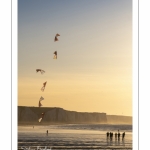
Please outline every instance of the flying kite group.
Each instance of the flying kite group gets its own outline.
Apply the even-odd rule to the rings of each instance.
[[[40,123],[42,121],[45,114],[45,112],[42,112],[40,118],[38,120]],[[41,107],[42,105],[41,101],[45,99],[41,96],[39,100],[38,106]],[[41,90],[43,92],[44,92],[47,82],[48,81],[44,82],[42,87]],[[43,74],[46,72],[44,70],[40,69],[36,69],[37,74],[38,72],[42,72],[40,73]],[[54,39],[54,42],[58,41],[58,36],[61,36],[57,33]],[[54,55],[53,59],[57,59],[57,51],[54,51],[53,55],[54,53]]]
[[[58,38],[56,37],[61,36],[57,33],[54,39],[54,42],[58,41]],[[53,59],[57,59],[57,51],[56,51],[53,53],[54,55]]]

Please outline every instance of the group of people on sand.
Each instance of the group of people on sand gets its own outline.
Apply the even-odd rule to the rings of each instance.
[[[107,135],[107,139],[111,138],[109,139],[112,140],[113,136],[113,132],[107,132],[106,135]],[[121,135],[118,129],[118,133],[115,133],[115,140],[118,140],[116,139],[120,140],[120,137]],[[123,132],[122,135],[122,140],[124,140],[125,136],[125,132]]]

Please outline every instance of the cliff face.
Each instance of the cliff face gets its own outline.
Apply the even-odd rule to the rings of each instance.
[[[128,116],[123,116],[111,115],[107,115],[107,123],[110,123],[115,124],[113,123],[118,124],[132,124],[132,117]]]
[[[41,123],[43,124],[54,123],[107,123],[107,120],[106,113],[91,113],[83,112],[67,111],[61,108],[49,108],[45,107],[40,108],[36,107],[30,107],[18,106],[18,122],[19,124],[23,123],[23,124],[27,123],[28,124],[35,123],[37,122],[38,124],[38,120],[41,116],[41,113],[44,112],[45,112],[44,118],[43,119]]]
[[[38,120],[41,116],[41,113],[45,112],[44,118],[40,124],[60,123],[101,123],[120,124],[132,124],[132,117],[128,116],[107,115],[105,114],[107,113],[92,113],[82,112],[68,111],[61,108],[42,107],[41,108],[37,107],[32,107],[18,106],[18,124],[39,124]]]

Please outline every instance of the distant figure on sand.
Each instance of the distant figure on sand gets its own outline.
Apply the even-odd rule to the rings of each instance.
[[[120,140],[120,133],[118,133],[118,140]]]
[[[107,136],[107,140],[109,137],[109,132],[107,132],[106,134]]]
[[[125,136],[125,132],[123,132],[122,135],[122,140],[123,140]]]
[[[111,140],[113,137],[113,131],[111,134]]]
[[[112,140],[113,136],[113,134],[114,133],[110,132],[110,140]]]
[[[47,131],[47,136],[48,134],[48,129]]]
[[[115,140],[117,140],[117,133],[115,133]]]
[[[120,133],[118,129],[118,140],[120,140]]]

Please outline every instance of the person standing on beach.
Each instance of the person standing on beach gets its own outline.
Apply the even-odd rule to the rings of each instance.
[[[112,139],[113,137],[113,131],[111,137]]]
[[[115,140],[117,140],[117,133],[115,133]]]
[[[122,136],[122,140],[124,140],[125,134],[125,132],[123,132]]]
[[[118,140],[120,140],[120,133],[118,129]]]
[[[107,140],[109,137],[109,132],[107,132],[106,134],[107,136]]]
[[[48,134],[48,129],[47,131],[47,136]]]

